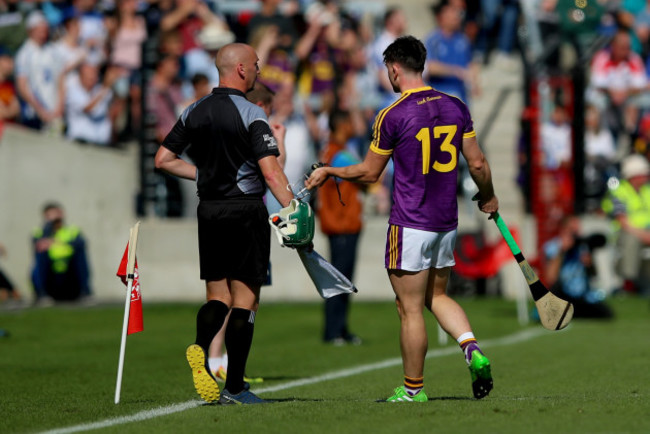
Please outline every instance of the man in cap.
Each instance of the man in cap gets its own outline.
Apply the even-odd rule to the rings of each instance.
[[[650,245],[650,170],[650,165],[646,157],[638,154],[634,154],[625,158],[622,163],[620,182],[610,190],[603,202],[603,209],[614,221],[614,227],[618,234],[617,240],[619,257],[616,263],[617,273],[625,280],[624,289],[646,293],[650,292],[650,258],[644,258],[644,252]]]

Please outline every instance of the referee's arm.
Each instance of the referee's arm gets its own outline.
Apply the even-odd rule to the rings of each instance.
[[[178,155],[161,145],[158,150],[155,156],[155,167],[163,172],[183,178],[191,180],[196,180],[196,167],[188,162],[178,157]]]
[[[289,205],[294,196],[289,186],[288,180],[279,163],[275,155],[268,155],[258,160],[258,164],[264,177],[266,183],[271,192],[282,206],[285,207]]]

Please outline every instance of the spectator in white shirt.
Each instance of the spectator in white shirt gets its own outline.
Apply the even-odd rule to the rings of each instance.
[[[564,107],[557,105],[553,110],[548,121],[543,122],[541,129],[541,143],[544,154],[545,168],[552,170],[556,170],[568,166],[572,158],[572,150],[571,127],[568,121],[567,111]]]
[[[589,106],[585,112],[585,154],[589,160],[603,159],[610,163],[614,162],[616,158],[616,149],[614,140],[612,134],[607,128],[603,128],[601,112],[594,106]]]
[[[48,22],[40,11],[32,11],[25,22],[28,30],[28,38],[21,46],[16,55],[15,68],[17,91],[20,98],[25,102],[21,122],[29,127],[40,129],[45,125],[52,123],[60,119],[63,109],[63,86],[59,78],[63,68],[63,60],[56,56],[51,44],[48,44],[49,28]]]
[[[633,98],[645,89],[647,82],[644,63],[640,56],[632,51],[630,35],[624,30],[619,30],[615,35],[609,48],[601,50],[594,56],[591,67],[591,77],[590,81],[592,100],[606,110],[606,122],[616,137],[622,132],[633,133],[638,120],[638,106]]]
[[[88,51],[87,62],[99,65],[103,64],[106,60],[106,45],[108,33],[106,27],[103,14],[97,9],[97,0],[72,0],[73,13],[79,16],[80,24],[80,42]]]
[[[107,69],[103,82],[99,82],[99,67],[91,63],[83,63],[79,68],[78,75],[70,78],[67,82],[66,115],[67,127],[67,137],[76,141],[101,145],[107,145],[111,144],[112,124],[109,115],[109,108],[113,94],[111,88],[120,74],[119,68],[111,67]]]
[[[88,50],[80,44],[80,21],[78,16],[71,7],[66,12],[63,21],[63,28],[64,32],[58,40],[53,45],[57,57],[63,60],[64,68],[62,77],[67,76],[72,72],[76,71],[80,64],[85,61],[88,55]]]

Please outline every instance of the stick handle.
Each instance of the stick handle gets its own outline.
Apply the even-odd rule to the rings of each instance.
[[[514,238],[503,220],[498,212],[492,213],[492,217],[496,224],[500,232],[505,240],[511,251],[514,256],[522,253]]]
[[[532,297],[536,301],[540,299],[550,291],[542,284],[537,275],[525,258],[514,238],[498,212],[490,214],[495,222],[498,228],[509,247],[525,278],[530,289]]]

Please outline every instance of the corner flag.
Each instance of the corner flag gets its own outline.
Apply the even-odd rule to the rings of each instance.
[[[130,305],[128,317],[128,324],[127,335],[143,331],[143,323],[142,304],[139,280],[139,276],[137,259],[136,257],[134,264],[134,269],[132,273],[132,279]],[[120,264],[118,268],[117,275],[128,288],[128,277],[127,269],[129,250],[129,244],[128,242]]]
[[[118,270],[117,274],[127,286],[120,352],[118,366],[118,370],[115,394],[115,404],[120,403],[120,396],[127,335],[143,331],[142,307],[138,271],[137,272],[136,252],[138,233],[140,222],[137,222],[130,230],[130,234],[129,241]]]

